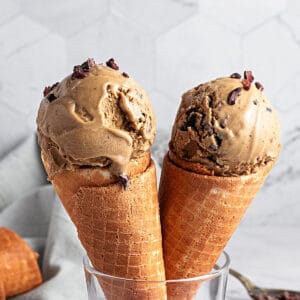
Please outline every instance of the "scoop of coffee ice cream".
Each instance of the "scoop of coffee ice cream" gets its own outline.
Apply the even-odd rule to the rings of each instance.
[[[80,167],[108,166],[113,174],[118,175],[122,174],[129,160],[137,158],[148,150],[153,142],[155,135],[155,117],[148,97],[142,87],[126,74],[118,71],[118,67],[113,59],[109,60],[106,66],[96,64],[92,58],[80,65],[74,67],[73,73],[60,82],[50,87],[45,87],[44,96],[38,112],[37,122],[39,141],[43,153],[51,163],[51,173],[49,178],[65,169],[70,170]]]
[[[170,145],[170,150],[180,158],[190,162],[199,163],[213,175],[228,176],[239,176],[254,173],[260,168],[277,159],[280,147],[279,142],[279,124],[277,114],[263,92],[263,86],[259,83],[252,83],[253,79],[251,71],[246,71],[243,80],[239,74],[235,73],[230,78],[219,78],[196,87],[183,94],[181,104],[178,110],[172,133]]]

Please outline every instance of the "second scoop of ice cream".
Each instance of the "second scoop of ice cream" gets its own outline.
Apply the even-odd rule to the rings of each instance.
[[[200,85],[186,92],[182,97],[182,101],[178,111],[172,133],[170,145],[170,150],[182,159],[200,164],[213,174],[223,176],[239,176],[254,173],[261,167],[277,159],[280,147],[279,142],[279,124],[277,115],[262,91],[262,85],[253,83],[245,89],[240,78],[219,78]]]
[[[117,175],[122,174],[125,167],[129,160],[138,157],[148,150],[153,142],[155,134],[155,119],[150,102],[144,90],[131,78],[126,74],[122,74],[111,67],[95,64],[92,59],[79,66],[75,67],[73,74],[67,77],[61,82],[48,89],[39,109],[37,121],[40,145],[52,167],[50,177],[63,170],[71,170],[78,167],[97,166],[109,166],[113,174]]]

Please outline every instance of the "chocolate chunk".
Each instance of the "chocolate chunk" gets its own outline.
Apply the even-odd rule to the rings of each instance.
[[[239,79],[241,78],[241,75],[238,73],[234,73],[230,75],[230,78],[234,78]]]
[[[125,72],[123,72],[122,75],[127,78],[129,78],[129,75]]]
[[[52,102],[58,98],[52,93],[48,95],[47,98],[49,101],[50,102]]]
[[[263,85],[259,82],[255,82],[255,85],[258,90],[263,91],[264,89]]]
[[[44,97],[48,95],[59,83],[60,82],[57,82],[54,84],[50,87],[51,86],[46,86],[44,89],[43,93]]]
[[[222,129],[223,127],[223,129],[226,128],[228,121],[227,119],[224,119],[220,121],[220,125]]]
[[[202,129],[207,132],[209,136],[213,135],[214,132],[213,131],[212,125],[211,127],[208,123],[204,122],[202,124]]]
[[[271,113],[272,113],[272,109],[268,107],[267,106],[266,110]]]
[[[196,113],[195,108],[192,108],[188,110],[184,113],[187,115],[187,121],[182,125],[180,129],[183,131],[187,131],[188,127],[190,127],[194,129],[195,130],[197,130],[196,125],[197,120],[201,119],[201,115],[197,112]]]
[[[223,140],[223,136],[221,134],[217,134],[216,136],[215,134],[215,139],[218,146],[219,147],[221,147]]]
[[[214,105],[214,95],[209,95],[208,98],[208,105],[210,108],[214,108],[213,103]]]
[[[228,96],[227,101],[227,103],[230,105],[234,105],[237,99],[240,95],[241,92],[241,88],[237,88],[233,90],[233,92],[232,90]]]
[[[259,102],[256,98],[254,101],[253,99],[253,104],[256,105],[258,105]]]
[[[119,70],[119,67],[113,58],[110,58],[106,63],[107,66],[115,70]]]
[[[188,118],[187,123],[186,122],[187,127],[195,127],[197,119],[197,114],[194,112],[193,114],[192,112]]]
[[[57,85],[58,87],[59,82],[57,82],[51,86],[51,92]]]
[[[130,180],[128,176],[126,175],[119,175],[118,178],[118,180],[122,185],[125,191],[126,190],[128,189],[130,184]]]

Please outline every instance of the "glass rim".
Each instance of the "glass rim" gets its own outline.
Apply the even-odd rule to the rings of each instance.
[[[100,276],[109,279],[127,281],[131,282],[132,281],[142,283],[176,283],[180,282],[199,281],[197,280],[206,281],[211,280],[215,278],[219,277],[223,274],[228,270],[230,262],[230,257],[227,253],[226,251],[222,251],[219,257],[224,256],[225,260],[225,261],[221,266],[216,264],[217,268],[218,269],[214,269],[209,273],[197,276],[186,278],[177,279],[157,280],[136,279],[130,278],[120,277],[111,275],[98,271],[92,266],[89,258],[87,254],[85,253],[83,257],[83,264],[85,269],[91,274]]]

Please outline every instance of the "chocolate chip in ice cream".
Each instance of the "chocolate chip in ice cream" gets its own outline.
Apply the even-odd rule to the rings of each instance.
[[[220,127],[224,129],[225,128],[226,128],[228,121],[228,119],[222,119],[220,122]]]
[[[263,85],[259,82],[255,82],[255,85],[258,90],[263,91],[264,89]]]
[[[122,75],[127,78],[129,78],[129,75],[125,72],[123,72]]]
[[[119,67],[113,58],[110,58],[106,63],[107,66],[115,70],[119,70]]]
[[[230,75],[230,78],[234,78],[239,79],[241,78],[241,75],[238,73],[234,73]]]
[[[43,93],[44,97],[46,97],[47,98],[49,102],[51,102],[57,99],[58,97],[52,92],[55,87],[60,83],[58,82],[57,82],[54,84],[50,87],[51,86],[46,86],[44,89]]]
[[[43,91],[44,98],[45,97],[60,83],[58,82],[57,82],[54,84],[50,87],[51,86],[46,86]]]
[[[272,109],[268,107],[267,106],[266,110],[271,113],[272,113]]]
[[[230,105],[234,105],[236,101],[236,99],[240,96],[241,90],[241,88],[237,88],[233,90],[233,92],[232,90],[228,96],[227,101],[227,103]]]
[[[215,137],[216,142],[218,147],[220,147],[222,145],[223,139],[224,137],[220,134],[216,134]]]
[[[52,93],[48,95],[47,98],[49,101],[50,102],[51,102],[57,99],[57,97]]]
[[[119,175],[118,178],[118,180],[122,185],[125,191],[126,190],[129,188],[130,180],[128,176],[126,175]]]

